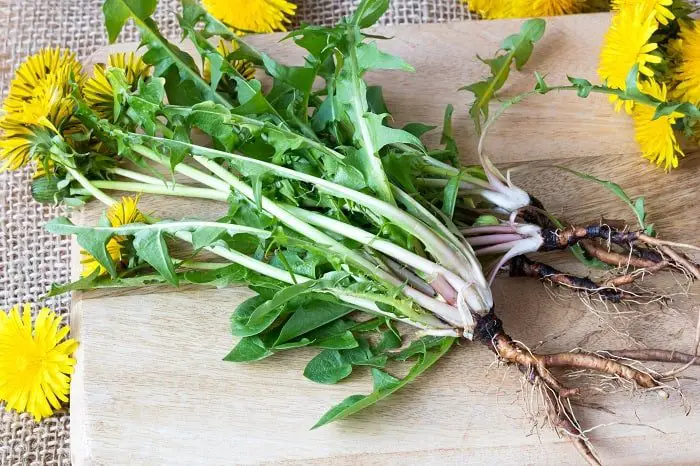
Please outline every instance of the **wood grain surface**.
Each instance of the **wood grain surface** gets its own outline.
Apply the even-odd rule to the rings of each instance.
[[[308,430],[327,409],[347,396],[372,390],[368,374],[361,371],[336,386],[312,384],[301,373],[313,350],[299,350],[244,366],[220,361],[236,342],[228,330],[231,311],[251,292],[241,288],[216,289],[155,287],[146,289],[75,293],[72,326],[81,343],[71,394],[71,445],[74,464],[229,464],[234,463],[351,464],[582,464],[568,440],[559,438],[524,407],[530,393],[516,370],[497,366],[493,355],[479,344],[463,343],[408,388],[351,418],[313,431]],[[602,217],[632,219],[625,206],[600,187],[550,167],[560,164],[620,183],[632,196],[646,194],[650,218],[666,238],[697,242],[700,225],[698,186],[700,156],[691,153],[680,169],[667,176],[638,157],[629,118],[614,113],[604,98],[577,99],[572,94],[534,98],[511,109],[494,128],[486,148],[497,162],[514,166],[514,180],[544,202],[550,210],[576,222],[598,221]],[[592,350],[647,346],[690,351],[700,301],[688,292],[682,276],[666,274],[644,280],[646,285],[673,296],[669,306],[604,307],[525,279],[498,279],[495,288],[495,302],[509,334],[542,353],[580,347]],[[385,96],[397,122],[418,121],[441,124],[445,104],[456,104],[456,133],[465,158],[473,161],[475,142],[466,107],[470,96],[455,89],[484,76],[485,68],[474,55],[493,55],[503,37],[518,30],[520,21],[493,21],[380,28],[381,33],[395,37],[381,48],[404,57],[417,68],[413,75],[390,72],[368,76],[371,83],[385,85]],[[682,394],[673,391],[669,400],[624,389],[608,395],[590,394],[575,412],[584,427],[599,426],[589,434],[604,462],[610,464],[696,464],[700,462],[700,423],[696,409],[686,415],[684,402],[696,408],[700,398],[700,382],[681,380]],[[610,17],[605,14],[552,19],[528,66],[512,75],[503,95],[532,87],[534,70],[549,74],[548,82],[557,83],[568,74],[594,79],[599,47]],[[226,208],[214,202],[158,199],[144,194],[142,208],[163,217],[196,216],[214,218]],[[299,62],[301,54],[272,35],[252,38],[260,48],[289,63]],[[582,269],[567,256],[559,254],[544,259],[576,273]],[[84,222],[93,222],[101,208],[93,203],[77,216]],[[692,368],[686,375],[699,377],[700,371]],[[99,61],[108,51],[101,51],[93,60]],[[76,248],[74,270],[78,273]]]

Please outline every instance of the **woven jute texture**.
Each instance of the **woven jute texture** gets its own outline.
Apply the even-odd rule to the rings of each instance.
[[[60,209],[35,202],[29,192],[30,174],[28,170],[0,174],[0,308],[4,309],[21,302],[38,303],[53,282],[65,282],[70,276],[70,242],[47,233],[43,228],[45,221],[57,215]],[[5,96],[14,70],[26,56],[44,47],[55,46],[68,47],[83,58],[107,43],[103,27],[101,10],[102,0],[0,0],[0,92]],[[67,410],[37,424],[27,415],[19,415],[2,411],[0,422],[0,465],[61,465],[70,463],[69,416]],[[458,0],[392,0],[390,9],[381,21],[386,24],[438,22],[472,19]],[[298,9],[295,23],[330,25],[351,12],[357,0],[297,0]],[[178,0],[161,0],[156,18],[166,37],[177,37],[179,33],[174,14],[179,4]],[[68,318],[70,297],[62,296],[41,302]],[[123,41],[136,41],[138,36],[133,29],[127,29],[119,39]]]

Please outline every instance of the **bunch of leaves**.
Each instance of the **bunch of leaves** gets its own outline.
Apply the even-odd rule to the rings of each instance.
[[[231,318],[232,335],[241,339],[225,359],[236,362],[260,360],[281,351],[310,346],[320,349],[303,373],[317,383],[337,383],[359,367],[371,367],[375,384],[373,393],[346,400],[326,415],[318,425],[342,418],[385,397],[415,379],[451,348],[454,337],[418,337],[413,333],[401,334],[396,321],[451,328],[407,295],[404,277],[394,278],[382,255],[345,234],[318,232],[298,219],[283,221],[267,211],[269,204],[280,210],[300,207],[390,242],[426,260],[482,273],[451,231],[426,207],[410,180],[428,154],[419,137],[431,128],[417,123],[394,129],[380,88],[368,86],[363,77],[369,69],[413,70],[405,61],[380,51],[376,41],[383,39],[365,32],[388,8],[387,0],[363,0],[351,17],[330,28],[308,26],[288,36],[310,53],[301,67],[284,65],[246,43],[192,0],[183,0],[179,24],[198,54],[194,57],[166,39],[151,18],[158,1],[107,0],[103,7],[110,40],[115,40],[129,20],[140,30],[145,62],[153,66],[153,73],[127,89],[117,68],[104,71],[113,89],[114,118],[103,119],[86,104],[78,88],[74,91],[75,113],[90,141],[99,144],[101,153],[67,144],[55,158],[66,171],[58,171],[51,200],[65,200],[69,195],[86,198],[99,192],[92,183],[117,187],[115,169],[137,167],[138,173],[177,186],[176,180],[155,170],[154,163],[175,172],[192,167],[192,161],[211,162],[225,172],[231,187],[217,193],[216,200],[224,198],[229,208],[227,215],[213,222],[196,219],[169,220],[147,217],[146,222],[113,227],[104,216],[95,226],[76,225],[62,216],[46,226],[52,233],[75,236],[79,245],[104,269],[71,284],[53,287],[51,294],[83,289],[189,283],[209,286],[248,285],[255,295],[237,307]],[[269,76],[271,86],[243,77],[230,62],[241,58],[255,64]],[[445,150],[437,152],[445,160],[455,162],[457,151],[448,120],[444,133]],[[239,47],[226,57],[211,44],[217,40],[235,41]],[[415,359],[405,378],[389,375],[395,363]],[[119,263],[111,256],[107,246],[116,237],[125,248]],[[393,161],[402,156],[415,158],[415,163],[403,164]],[[211,261],[211,252],[233,262]],[[111,162],[101,163],[102,154]]]

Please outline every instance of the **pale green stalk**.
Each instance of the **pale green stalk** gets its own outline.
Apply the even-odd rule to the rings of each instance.
[[[202,228],[217,228],[226,231],[230,234],[250,234],[265,238],[271,236],[270,232],[265,230],[241,225],[217,222],[205,221],[161,221],[163,222],[145,224],[141,223],[126,224],[115,227],[98,226],[90,227],[91,230],[99,232],[111,232],[117,235],[134,235],[140,231],[155,230],[170,231],[187,231]],[[74,225],[76,230],[86,228],[78,225]],[[70,229],[70,226],[65,225],[61,228]]]
[[[455,290],[459,291],[467,285],[465,281],[451,271],[392,242],[378,237],[362,229],[317,213],[291,206],[284,205],[285,209],[292,214],[315,226],[328,230],[359,242],[403,263],[431,277],[437,274],[444,276]]]
[[[410,266],[431,276],[438,274],[443,275],[457,291],[467,286],[466,282],[452,272],[391,242],[378,238],[358,228],[328,218],[320,215],[290,206],[281,206],[291,214],[304,220],[311,224],[316,224],[310,219],[322,219],[333,223],[316,225],[362,242],[379,251],[385,253]],[[187,197],[195,197],[226,201],[229,195],[213,189],[197,188],[167,185],[167,187],[162,186],[163,180],[127,170],[112,170],[116,173],[149,182],[150,184],[133,183],[109,181],[92,181],[93,185],[106,189],[110,189]],[[458,323],[455,308],[432,298],[417,290],[406,288],[402,291],[423,307],[434,312],[452,323]],[[364,268],[394,286],[401,287],[403,283],[395,277],[383,271],[360,255],[356,255]],[[467,322],[466,325],[471,326],[474,322]],[[312,216],[307,219],[305,215]]]
[[[365,272],[394,287],[400,288],[405,295],[413,300],[420,306],[434,313],[452,324],[459,325],[462,320],[456,308],[450,305],[426,295],[410,287],[405,287],[400,280],[383,270],[359,253],[348,248],[321,231],[298,219],[272,201],[263,196],[261,200],[262,209],[278,219],[284,224],[310,239],[326,246],[334,253],[344,258]],[[214,178],[184,164],[177,165],[175,170],[205,184],[230,191],[230,186],[252,201],[255,202],[255,195],[251,187],[238,179],[218,164],[205,158],[200,158],[196,156],[195,159],[221,178]],[[131,149],[147,158],[161,164],[168,165],[168,160],[145,146],[136,145]],[[474,322],[466,322],[466,326],[472,326]]]
[[[172,196],[207,199],[221,201],[226,201],[229,195],[223,192],[217,190],[204,188],[190,187],[159,181],[159,184],[113,181],[93,180],[89,183],[97,188],[101,189],[132,192]],[[95,194],[86,190],[71,190],[76,194],[80,193]]]

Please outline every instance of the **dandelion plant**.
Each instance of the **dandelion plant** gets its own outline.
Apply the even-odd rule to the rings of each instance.
[[[224,359],[233,362],[257,361],[305,346],[320,350],[307,364],[303,376],[322,384],[338,383],[366,365],[375,383],[371,394],[350,396],[321,417],[315,427],[344,418],[392,394],[429,369],[460,340],[482,342],[504,362],[518,366],[542,394],[552,426],[568,435],[589,461],[597,461],[565,401],[579,392],[563,386],[548,370],[553,367],[583,368],[617,375],[645,388],[659,390],[660,381],[615,359],[587,353],[535,354],[505,334],[489,284],[503,266],[518,274],[568,283],[578,290],[613,300],[627,297],[616,285],[598,286],[531,261],[525,254],[541,250],[572,249],[584,260],[609,263],[628,253],[641,269],[676,267],[697,272],[697,266],[642,225],[641,229],[564,225],[490,161],[479,144],[480,166],[462,166],[451,128],[452,107],[446,111],[442,148],[428,149],[419,138],[431,127],[418,123],[394,129],[380,90],[363,79],[367,70],[412,70],[410,64],[381,50],[376,37],[366,31],[387,10],[387,0],[362,0],[353,15],[333,27],[306,26],[286,36],[309,53],[301,66],[289,66],[256,49],[193,0],[183,0],[179,25],[198,53],[194,57],[163,37],[152,18],[157,1],[106,0],[104,10],[109,38],[115,39],[129,20],[141,31],[143,55],[114,55],[88,78],[70,52],[48,51],[23,64],[6,102],[0,155],[6,168],[15,169],[31,161],[44,169],[31,186],[36,199],[75,207],[94,199],[107,208],[97,225],[78,225],[61,216],[46,225],[53,234],[73,235],[83,251],[84,276],[77,282],[53,286],[52,294],[103,287],[135,287],[159,283],[213,286],[246,285],[257,294],[236,307],[230,327],[238,342]],[[521,68],[544,32],[543,20],[531,20],[505,42],[502,53],[487,62],[496,75],[467,88],[478,95],[471,113],[484,137],[493,118],[488,107],[513,65]],[[164,218],[138,210],[139,195],[206,199],[221,202],[228,210],[221,218]],[[412,364],[403,379],[388,373],[388,364],[399,361]],[[644,223],[643,202],[629,200]],[[541,78],[535,93],[551,91]],[[591,83],[574,82],[579,91]],[[598,239],[612,243],[605,251]],[[38,91],[25,93],[28,84]]]

